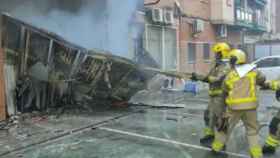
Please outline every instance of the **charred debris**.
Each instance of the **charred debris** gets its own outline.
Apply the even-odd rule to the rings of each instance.
[[[152,78],[155,73],[144,71],[140,66],[129,60],[118,56],[111,55],[107,52],[96,50],[88,50],[67,41],[55,34],[43,29],[35,27],[30,24],[26,23],[7,14],[2,14],[0,18],[1,48],[1,84],[0,88],[3,95],[0,95],[1,103],[1,120],[5,120],[6,116],[12,116],[20,112],[22,113],[34,111],[46,111],[50,108],[56,109],[61,107],[76,108],[82,108],[86,105],[92,107],[98,106],[117,105],[126,104],[132,96],[140,90],[144,89],[148,80]]]

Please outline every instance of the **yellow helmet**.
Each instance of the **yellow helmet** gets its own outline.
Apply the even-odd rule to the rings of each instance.
[[[245,52],[239,49],[233,49],[231,52],[230,50],[229,57],[236,57],[237,59],[236,64],[245,64],[246,62],[246,57],[247,59]]]
[[[212,51],[215,53],[222,53],[222,58],[225,59],[229,58],[229,53],[231,49],[229,45],[227,43],[221,42],[223,43],[217,43],[212,47]]]

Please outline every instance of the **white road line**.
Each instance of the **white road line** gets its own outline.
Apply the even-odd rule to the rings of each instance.
[[[125,131],[109,128],[103,127],[99,127],[98,129],[115,133],[131,136],[138,137],[140,138],[152,140],[166,143],[178,145],[182,146],[189,147],[197,149],[199,149],[207,151],[211,151],[211,149],[209,148],[197,145],[184,143],[172,140],[166,139],[155,137],[139,134]],[[242,154],[235,153],[231,152],[223,151],[222,153],[232,156],[234,156],[244,158],[250,158],[249,156]]]
[[[192,116],[196,117],[203,118],[203,115],[195,114],[188,113],[184,112],[180,113],[182,112],[175,113],[177,112],[166,112],[166,114],[173,115],[186,116]]]
[[[192,157],[188,154],[190,153],[187,153],[183,147],[177,144],[173,144],[175,147],[179,149],[182,154],[183,154],[185,158],[189,158]],[[164,135],[167,139],[171,139],[171,137],[165,132],[164,131]]]

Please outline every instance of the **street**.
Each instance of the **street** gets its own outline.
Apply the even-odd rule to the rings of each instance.
[[[207,103],[207,96],[204,92],[195,96],[195,95],[186,93],[182,94],[177,94],[180,92],[164,92],[153,95],[153,102],[158,98],[158,102],[171,101],[170,96],[175,101],[181,98],[180,104],[184,103],[186,108],[174,108],[143,106],[131,106],[127,109],[107,109],[97,110],[88,116],[62,116],[58,118],[53,118],[50,116],[45,120],[40,120],[37,122],[33,119],[27,120],[20,124],[20,127],[11,132],[12,134],[5,134],[5,131],[1,131],[1,156],[7,158],[21,157],[28,158],[74,158],[78,157],[91,158],[167,158],[171,157],[182,158],[196,158],[227,157],[231,158],[244,157],[249,157],[247,153],[247,144],[243,127],[241,123],[237,126],[228,143],[226,152],[218,156],[211,153],[209,148],[199,145],[199,139],[203,134],[203,111],[206,107]],[[259,120],[263,127],[260,132],[262,144],[268,132],[267,124],[277,109],[278,104],[274,99],[274,94],[269,91],[267,92],[261,92],[259,114]],[[278,157],[280,153],[278,150],[278,154],[270,157]],[[162,95],[164,95],[165,100],[162,100]],[[33,120],[33,125],[29,121]],[[142,97],[148,94],[142,94]],[[181,99],[184,94],[184,100]]]
[[[263,158],[262,154],[276,153],[267,157],[275,158],[280,156],[280,109],[280,0],[124,0],[120,1],[112,0],[0,0],[0,158],[129,158]],[[232,133],[230,137],[222,136],[213,129],[216,124],[221,131]],[[239,119],[245,121],[245,128],[242,123]],[[229,108],[223,106],[224,101]],[[205,127],[205,121],[209,127]]]

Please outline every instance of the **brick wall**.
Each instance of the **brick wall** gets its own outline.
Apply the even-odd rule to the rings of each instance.
[[[204,31],[200,33],[193,37],[192,32],[192,20],[189,18],[184,19],[181,23],[180,40],[181,41],[180,45],[180,58],[181,56],[180,65],[180,71],[191,72],[205,73],[208,72],[211,66],[211,62],[203,60],[203,51],[201,43],[208,43],[212,44],[223,41],[234,44],[240,44],[240,31],[232,29],[233,28],[228,28],[228,38],[221,38],[217,37],[216,32],[216,25],[213,25],[210,20],[211,12],[211,7],[210,0],[184,0],[182,4],[186,14],[191,16],[200,18],[204,19]],[[196,56],[196,60],[193,64],[188,63],[188,55],[187,42],[193,42],[198,44],[196,51],[197,52]],[[210,52],[211,57],[210,60],[214,60],[214,53]]]
[[[210,4],[210,0],[176,0],[180,3],[182,11],[189,16],[198,17],[205,19],[210,19],[210,15],[211,11]],[[172,7],[173,9],[175,2],[175,0],[161,0],[158,4],[151,6],[147,6],[150,7],[157,7],[161,8],[168,7]],[[145,0],[145,3],[155,2],[157,0]]]
[[[203,50],[202,43],[207,43],[212,44],[217,42],[224,41],[236,44],[240,44],[240,31],[232,29],[228,29],[228,37],[225,39],[218,38],[216,35],[216,25],[213,25],[210,20],[211,18],[211,7],[210,0],[177,0],[181,5],[182,10],[186,17],[182,17],[178,27],[178,38],[179,42],[178,45],[179,49],[178,56],[179,63],[178,68],[179,71],[188,72],[192,72],[196,71],[196,72],[204,74],[208,72],[211,66],[211,62],[203,60]],[[193,36],[193,30],[192,26],[195,18],[203,19],[204,23],[204,31]],[[196,60],[192,63],[188,63],[188,43],[197,43],[196,54]],[[161,0],[159,4],[149,7],[174,7],[175,1],[171,0]],[[214,58],[214,54],[210,52],[210,60]],[[145,3],[154,1],[156,0],[145,0]]]
[[[183,10],[184,10],[183,12],[189,16],[198,17],[209,20],[211,15],[211,13],[210,0],[179,0],[179,1],[181,5]]]
[[[194,37],[193,33],[193,29],[192,27],[193,19],[191,18],[182,18],[181,24],[180,35],[180,64],[179,69],[180,71],[189,72],[196,72],[205,74],[209,71],[210,65],[211,65],[209,61],[205,61],[203,57],[203,47],[202,43],[208,43],[212,44],[216,41],[216,37],[214,25],[211,24],[209,20],[210,18],[210,5],[209,1],[191,0],[186,0],[184,1],[183,2],[183,7],[187,15],[193,17],[198,17],[204,19],[204,31],[195,35]],[[196,59],[193,63],[189,63],[188,58],[188,43],[196,43]],[[213,54],[210,52],[211,57],[210,60],[213,59]]]

